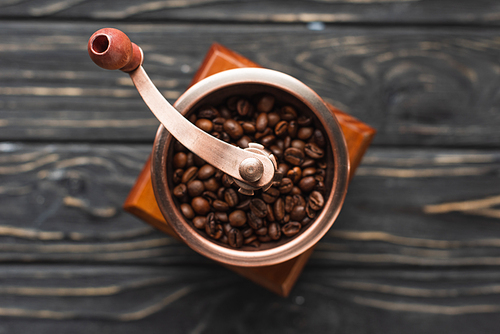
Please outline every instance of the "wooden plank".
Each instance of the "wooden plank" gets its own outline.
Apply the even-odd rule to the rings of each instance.
[[[30,0],[26,1],[11,0],[0,2],[0,18],[46,18],[92,20],[128,20],[149,22],[154,21],[182,21],[257,22],[303,23],[308,22],[345,23],[415,24],[499,24],[500,6],[495,0],[460,1],[432,0],[362,0],[331,0],[309,1],[302,0],[254,1],[193,0],[183,1],[158,1],[150,0],[139,2],[130,0],[101,2],[96,0]]]
[[[146,330],[150,333],[192,333],[205,332],[229,333],[234,332],[245,333],[308,332],[315,333],[335,331],[363,333],[389,333],[401,328],[406,328],[405,333],[440,333],[445,329],[457,333],[469,333],[478,330],[482,333],[496,333],[498,321],[500,270],[478,270],[474,272],[454,269],[448,270],[372,270],[333,268],[329,269],[307,268],[289,298],[278,297],[218,266],[201,268],[140,266],[50,265],[23,266],[3,265],[0,277],[0,313],[3,331],[11,333],[25,333],[36,327],[38,333],[89,333],[98,329],[110,332],[133,333]]]
[[[500,54],[497,33],[495,29],[405,28],[394,29],[371,27],[362,28],[342,27],[328,27],[322,31],[312,31],[297,25],[209,25],[132,24],[119,26],[144,48],[146,55],[145,69],[171,102],[186,88],[212,42],[217,41],[265,67],[276,69],[296,77],[312,87],[327,101],[377,129],[374,145],[480,146],[498,147],[500,120],[496,95]],[[100,69],[91,62],[85,50],[87,38],[94,31],[106,24],[76,23],[51,23],[1,22],[0,27],[5,33],[0,36],[0,140],[7,140],[152,141],[158,123],[146,108],[125,74]]]
[[[332,229],[318,245],[309,262],[312,267],[339,266],[362,267],[370,266],[419,267],[467,267],[480,266],[498,268],[500,264],[500,225],[498,183],[497,177],[500,167],[500,152],[496,150],[475,151],[461,150],[372,149],[368,151],[351,184],[343,209]],[[211,263],[177,241],[149,227],[120,209],[150,150],[149,145],[17,144],[2,143],[0,149],[0,263],[121,263],[206,264]]]

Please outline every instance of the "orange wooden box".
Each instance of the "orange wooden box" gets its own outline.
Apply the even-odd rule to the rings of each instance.
[[[286,262],[277,265],[251,268],[232,266],[225,266],[230,269],[264,287],[282,296],[288,295],[313,251],[312,248],[301,255]],[[149,158],[124,204],[124,209],[164,232],[179,239],[174,231],[165,220],[159,209],[153,192],[150,169],[151,160]],[[337,118],[344,133],[347,143],[351,167],[350,176],[351,179],[375,133],[374,129],[330,105],[328,106]],[[226,70],[243,67],[261,67],[244,57],[218,44],[213,44],[199,69],[192,80],[191,85],[213,74]]]

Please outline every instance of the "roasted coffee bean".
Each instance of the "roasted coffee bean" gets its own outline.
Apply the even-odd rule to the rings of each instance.
[[[191,202],[191,206],[195,212],[199,215],[205,215],[209,213],[210,211],[210,205],[208,201],[204,198],[199,196],[194,198],[193,198]]]
[[[297,120],[298,125],[302,127],[304,126],[308,126],[312,125],[312,118],[304,115],[301,115]]]
[[[284,148],[285,150],[290,147],[291,147],[292,138],[290,136],[286,136],[284,139]]]
[[[224,131],[233,139],[238,139],[242,137],[243,133],[243,129],[239,123],[235,120],[233,119],[229,119],[224,122],[223,128],[224,126]]]
[[[306,205],[306,201],[305,200],[301,195],[295,194],[293,197],[294,205],[304,206]]]
[[[314,176],[316,175],[317,169],[313,167],[308,167],[303,170],[302,175],[303,177]]]
[[[191,152],[189,152],[187,153],[186,168],[189,168],[195,165],[194,160],[194,154]]]
[[[227,188],[228,188],[232,185],[233,181],[233,180],[229,175],[225,174],[223,174],[222,179],[221,177],[222,185]]]
[[[227,108],[232,111],[236,111],[238,100],[239,102],[240,97],[238,96],[232,96],[227,99],[226,104]]]
[[[279,196],[280,195],[280,191],[277,189],[273,187],[271,187],[266,191],[262,193],[262,199],[267,203],[274,203]]]
[[[302,226],[306,226],[313,221],[312,220],[312,219],[307,216],[303,219],[302,220],[301,222],[300,222]]]
[[[203,182],[204,185],[206,190],[214,192],[218,191],[219,187],[220,189],[220,184],[215,177],[212,177],[204,181]]]
[[[289,122],[287,130],[288,134],[291,138],[293,138],[297,136],[298,129],[298,125],[296,121],[294,120],[293,120]]]
[[[294,139],[293,141],[292,139],[290,146],[293,147],[294,147],[302,151],[304,151],[304,150],[306,143],[303,141],[298,139]]]
[[[194,166],[192,166],[185,171],[182,176],[181,182],[185,184],[189,183],[192,180],[197,177],[198,173],[198,167]]]
[[[288,122],[283,120],[284,121],[281,121],[276,125],[274,129],[274,134],[275,132],[276,136],[281,137],[287,135]]]
[[[216,169],[216,168],[209,164],[206,164],[199,168],[198,173],[198,178],[201,180],[205,180],[215,175]]]
[[[256,140],[260,140],[262,138],[273,134],[273,130],[271,128],[267,128],[262,132],[257,132],[254,137],[255,137]]]
[[[315,160],[310,158],[308,158],[304,159],[304,160],[300,166],[304,169],[310,167],[312,167],[316,165],[316,161]]]
[[[174,172],[173,176],[173,180],[174,184],[178,184],[182,181],[182,177],[184,173],[184,170],[182,169],[176,169]]]
[[[173,189],[173,193],[175,197],[180,198],[182,198],[187,195],[187,186],[184,184],[179,184]]]
[[[319,159],[323,157],[324,155],[324,150],[314,143],[309,143],[305,145],[304,150],[305,154],[311,158],[314,159]]]
[[[311,127],[301,127],[298,131],[297,136],[299,139],[304,140],[308,140],[312,135],[314,131],[315,130]]]
[[[268,115],[268,126],[272,128],[274,128],[278,123],[281,119],[278,113],[276,112],[270,112]]]
[[[264,94],[259,100],[257,104],[257,109],[258,111],[267,113],[271,111],[273,109],[275,101],[275,97],[274,96],[269,94]]]
[[[267,213],[267,207],[266,203],[262,200],[258,198],[253,198],[255,199],[250,200],[250,209],[257,217],[262,218],[266,217]]]
[[[246,227],[244,226],[241,231],[244,238],[247,238],[250,237],[253,233],[254,235],[254,231],[251,227],[247,226]]]
[[[185,203],[182,203],[180,206],[181,211],[183,215],[186,219],[193,219],[195,216],[195,214],[192,208],[189,204]]]
[[[306,217],[306,211],[304,206],[295,206],[291,212],[290,215],[290,219],[293,221],[300,221]]]
[[[219,116],[220,116],[219,111],[213,107],[209,106],[205,106],[201,108],[200,109],[197,114],[199,120],[200,119],[213,119]]]
[[[249,237],[245,238],[244,237],[244,242],[242,242],[246,245],[248,245],[257,240],[258,236],[254,234],[250,235]]]
[[[268,115],[264,112],[263,112],[259,114],[256,120],[256,122],[255,127],[258,132],[262,132],[267,128],[268,124]]]
[[[214,127],[212,121],[211,121],[208,119],[200,119],[196,121],[195,125],[202,130],[209,133],[210,132],[212,131]]]
[[[229,188],[225,190],[224,195],[224,199],[230,208],[237,206],[239,202],[238,195],[234,189],[233,188]]]
[[[279,146],[275,145],[271,145],[269,149],[274,156],[278,158],[278,159],[282,157],[283,153],[283,151]]]
[[[269,235],[265,234],[266,235],[259,235],[258,237],[258,241],[263,242],[261,243],[266,243],[272,241],[271,237]]]
[[[278,240],[281,236],[281,230],[280,226],[276,223],[271,223],[268,228],[268,234],[272,240]]]
[[[273,209],[274,208],[270,205],[272,204],[266,204],[267,210],[266,220],[269,222],[274,222],[275,220]]]
[[[248,245],[247,246],[255,248],[259,248],[261,246],[261,242],[258,240],[253,240],[252,242],[248,243]]]
[[[280,184],[278,187],[279,190],[281,194],[288,194],[292,190],[293,184],[292,180],[286,177],[282,179]]]
[[[229,210],[229,206],[226,202],[219,200],[215,200],[214,202],[213,200],[212,206],[215,211],[223,212],[227,212]]]
[[[220,132],[224,131],[223,125],[226,120],[226,118],[222,117],[217,117],[212,120],[213,127],[213,131]]]
[[[230,246],[236,248],[240,248],[243,244],[243,236],[240,230],[236,228],[233,228],[229,231],[228,236],[228,242]]]
[[[220,138],[222,140],[229,143],[231,140],[231,138],[228,133],[224,132],[222,132]]]
[[[320,192],[316,191],[314,191],[310,194],[308,204],[312,209],[317,211],[321,209],[324,205],[324,200],[323,196]]]
[[[284,235],[288,237],[291,237],[295,235],[299,232],[301,228],[301,224],[298,222],[290,222],[282,226],[281,230]]]
[[[227,223],[229,222],[227,213],[225,212],[215,212],[215,217],[217,221],[223,223]]]
[[[280,163],[278,166],[278,171],[283,174],[282,175],[286,176],[290,168],[290,166],[288,164],[284,163]]]
[[[241,203],[237,204],[236,209],[242,210],[244,211],[248,211],[250,207],[250,199],[248,199],[244,200],[239,202]]]
[[[179,152],[175,154],[173,160],[173,164],[174,168],[178,169],[181,168],[185,168],[187,163],[187,154],[183,152]]]
[[[265,226],[264,226],[260,228],[256,230],[255,229],[255,234],[259,236],[266,235],[268,232],[268,228]]]
[[[320,147],[325,147],[326,145],[326,140],[324,136],[322,131],[318,129],[316,129],[313,134],[314,142]]]
[[[237,145],[241,148],[248,148],[250,142],[251,144],[252,140],[251,138],[247,136],[243,136],[237,141]]]
[[[182,152],[187,153],[188,151],[180,142],[176,141],[175,140],[173,145],[174,149],[174,152]]]
[[[206,199],[210,204],[214,203],[212,202],[218,199],[217,195],[214,192],[210,191],[206,191],[202,193],[202,197]]]
[[[189,195],[189,196],[194,197],[200,196],[205,190],[205,187],[202,181],[198,180],[192,180],[194,181],[190,181],[187,185],[187,191]]]
[[[210,237],[215,238],[216,230],[216,223],[215,216],[213,212],[212,212],[207,215],[207,218],[205,226],[205,231]]]
[[[196,114],[191,114],[188,119],[190,119],[188,120],[192,123],[195,123],[197,119],[198,119]]]
[[[253,108],[249,101],[245,99],[241,99],[239,100],[238,100],[236,108],[239,115],[242,116],[246,116],[250,113],[252,108]]]
[[[318,182],[317,183],[315,189],[316,191],[323,192],[325,191],[325,186],[324,182],[320,181]]]
[[[262,130],[257,130],[256,125],[252,123],[248,122],[243,122],[239,125],[241,125],[243,130],[245,134],[249,134],[249,135],[253,134],[257,131],[261,131]],[[265,130],[265,127],[264,128]]]
[[[204,229],[205,227],[206,222],[207,218],[204,216],[195,216],[192,221],[194,226],[198,229]]]
[[[302,176],[302,172],[300,168],[301,167],[294,167],[294,168],[289,170],[286,175],[287,178],[291,179],[293,183],[298,183]]]
[[[263,219],[258,217],[251,211],[247,213],[247,222],[250,227],[255,230],[257,230],[261,228],[264,224],[264,223]]]
[[[289,195],[285,197],[285,211],[286,213],[290,213],[294,207],[294,204],[293,197]]]
[[[294,186],[291,191],[290,194],[293,195],[301,195],[302,193],[302,192],[299,187],[294,185]]]
[[[316,216],[317,212],[314,210],[308,205],[306,207],[306,213],[307,217],[312,218],[310,219],[314,219]]]
[[[283,199],[280,197],[274,202],[273,209],[274,216],[276,221],[280,221],[284,218],[285,214],[285,207]]]
[[[290,121],[297,118],[297,113],[293,107],[289,106],[283,106],[280,111],[280,115],[283,120]]]
[[[218,239],[218,241],[224,244],[228,244],[229,242],[228,243],[228,239],[227,235],[222,235],[220,239]]]
[[[285,160],[293,165],[298,166],[296,165],[301,165],[304,160],[304,153],[299,149],[294,147],[290,147],[285,150],[284,154],[284,158]]]
[[[285,216],[284,216],[282,221],[280,222],[283,224],[285,224],[289,222],[290,220],[290,216],[289,214],[285,214]]]
[[[273,135],[269,135],[260,139],[260,143],[266,147],[268,147],[275,141],[276,137]]]
[[[306,193],[311,192],[315,187],[317,182],[313,176],[307,176],[309,177],[302,178],[298,185],[301,190]]]
[[[229,220],[230,224],[234,227],[239,227],[244,225],[247,221],[247,216],[245,212],[241,210],[235,210],[229,214]]]

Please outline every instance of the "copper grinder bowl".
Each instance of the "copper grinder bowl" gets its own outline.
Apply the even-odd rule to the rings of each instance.
[[[187,90],[174,104],[175,108],[184,115],[188,115],[202,105],[220,105],[229,97],[234,95],[250,97],[255,94],[264,93],[274,94],[277,101],[284,101],[303,113],[316,116],[316,127],[321,128],[329,142],[324,151],[327,158],[327,169],[325,181],[325,205],[312,223],[292,238],[283,238],[279,241],[263,244],[258,248],[243,247],[239,249],[233,249],[209,238],[204,232],[196,229],[184,218],[171,191],[174,187],[172,180],[173,167],[170,159],[173,155],[173,138],[165,128],[160,125],[155,140],[152,157],[152,183],[157,202],[165,219],[187,245],[202,255],[225,264],[248,267],[265,266],[284,262],[301,254],[316,244],[331,227],[339,213],[347,191],[349,168],[348,154],[345,139],[335,117],[320,97],[306,85],[290,76],[273,70],[254,68],[244,68],[220,72],[199,82]]]

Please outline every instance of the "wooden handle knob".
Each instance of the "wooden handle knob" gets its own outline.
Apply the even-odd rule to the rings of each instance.
[[[106,69],[113,70],[119,69],[125,72],[130,72],[138,68],[143,63],[143,54],[141,49],[135,44],[131,42],[127,35],[118,29],[110,28],[104,28],[95,32],[90,38],[88,44],[88,52],[91,59],[99,66]]]

